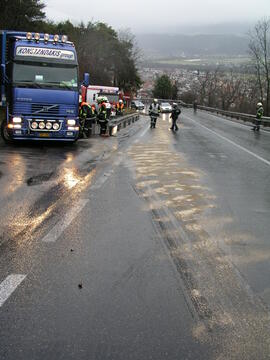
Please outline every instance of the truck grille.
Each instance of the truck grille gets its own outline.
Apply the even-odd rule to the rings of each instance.
[[[58,116],[59,114],[59,105],[57,104],[32,104],[32,111],[31,111],[33,115],[38,115],[43,116],[41,115],[54,116]]]
[[[16,114],[26,116],[32,116],[35,118],[49,117],[54,118],[73,116],[71,117],[77,116],[77,109],[75,105],[65,104],[50,104],[36,103],[20,102],[16,102],[13,106],[13,113]]]

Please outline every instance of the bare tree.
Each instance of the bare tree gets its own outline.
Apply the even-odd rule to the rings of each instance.
[[[206,104],[210,107],[215,106],[217,96],[216,95],[218,89],[220,84],[219,72],[219,68],[216,68],[214,72],[210,72],[208,76],[207,98],[208,103]]]
[[[192,85],[192,89],[191,89],[194,94],[194,98],[197,98],[200,104],[202,105],[206,105],[210,107],[214,105],[216,101],[216,97],[217,89],[219,85],[218,68],[213,72],[212,72],[208,70],[200,75],[197,80],[196,82],[197,83]]]
[[[131,53],[133,59],[136,65],[138,65],[142,59],[143,53],[142,55],[142,50],[140,49],[135,36],[131,31],[129,28],[123,28],[118,30],[118,38],[120,42],[125,43],[130,45]]]
[[[245,93],[246,88],[244,79],[243,79],[233,70],[231,70],[230,73],[220,73],[218,74],[219,84],[218,90],[219,96],[219,98],[221,102],[221,106],[223,110],[229,110],[232,105],[236,105],[243,96],[245,96],[246,91]]]
[[[200,104],[204,105],[205,103],[206,98],[209,79],[211,75],[209,71],[204,72],[206,73],[200,74],[202,75],[198,77],[198,85],[197,92]]]
[[[248,67],[239,72],[239,68],[233,68],[230,70],[221,70],[218,66],[215,70],[202,72],[192,81],[189,88],[185,91],[181,93],[181,98],[184,102],[191,103],[196,99],[200,105],[214,107],[226,110],[231,110],[249,113],[254,113],[254,99],[260,99],[260,92],[258,84],[257,77],[254,72],[252,73]],[[181,87],[184,87],[184,82]]]
[[[268,115],[270,114],[270,18],[264,19],[258,22],[254,28],[249,34],[250,40],[249,47],[252,59],[254,63],[255,68],[256,72],[258,85],[260,90],[261,99],[265,104],[265,114]]]

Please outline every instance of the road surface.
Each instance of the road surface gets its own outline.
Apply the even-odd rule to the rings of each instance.
[[[149,129],[149,120],[143,115],[138,123],[121,131],[116,138],[95,138],[81,141],[74,145],[34,144],[0,145],[0,220],[0,360],[23,359],[86,359],[114,360],[175,359],[270,359],[269,328],[270,287],[269,280],[270,269],[269,216],[270,134],[266,132],[254,133],[248,127],[199,111],[195,116],[191,110],[182,110],[179,132],[175,133],[169,130],[170,120],[168,115],[161,115],[156,130]]]

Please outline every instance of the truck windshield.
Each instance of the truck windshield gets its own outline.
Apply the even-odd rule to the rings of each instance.
[[[46,63],[42,64],[13,63],[13,83],[20,86],[39,87],[43,87],[64,88],[74,90],[78,87],[78,82],[77,67],[75,66],[73,67],[61,66],[54,64],[50,64]]]

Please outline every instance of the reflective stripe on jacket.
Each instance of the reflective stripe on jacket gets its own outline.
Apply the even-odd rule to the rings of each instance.
[[[124,104],[122,103],[117,103],[117,109],[119,110],[123,110],[124,106]]]
[[[90,105],[86,102],[82,102],[80,105],[79,112],[79,117],[91,118],[95,116],[95,113]]]
[[[261,120],[261,119],[263,115],[263,111],[264,113],[263,107],[259,107],[256,114],[256,118],[260,120]]]
[[[159,104],[152,103],[150,106],[149,111],[149,115],[152,116],[150,115],[158,117],[160,112],[160,108]]]
[[[100,121],[106,121],[107,117],[107,112],[106,103],[101,103],[99,106],[98,113],[98,117]]]

